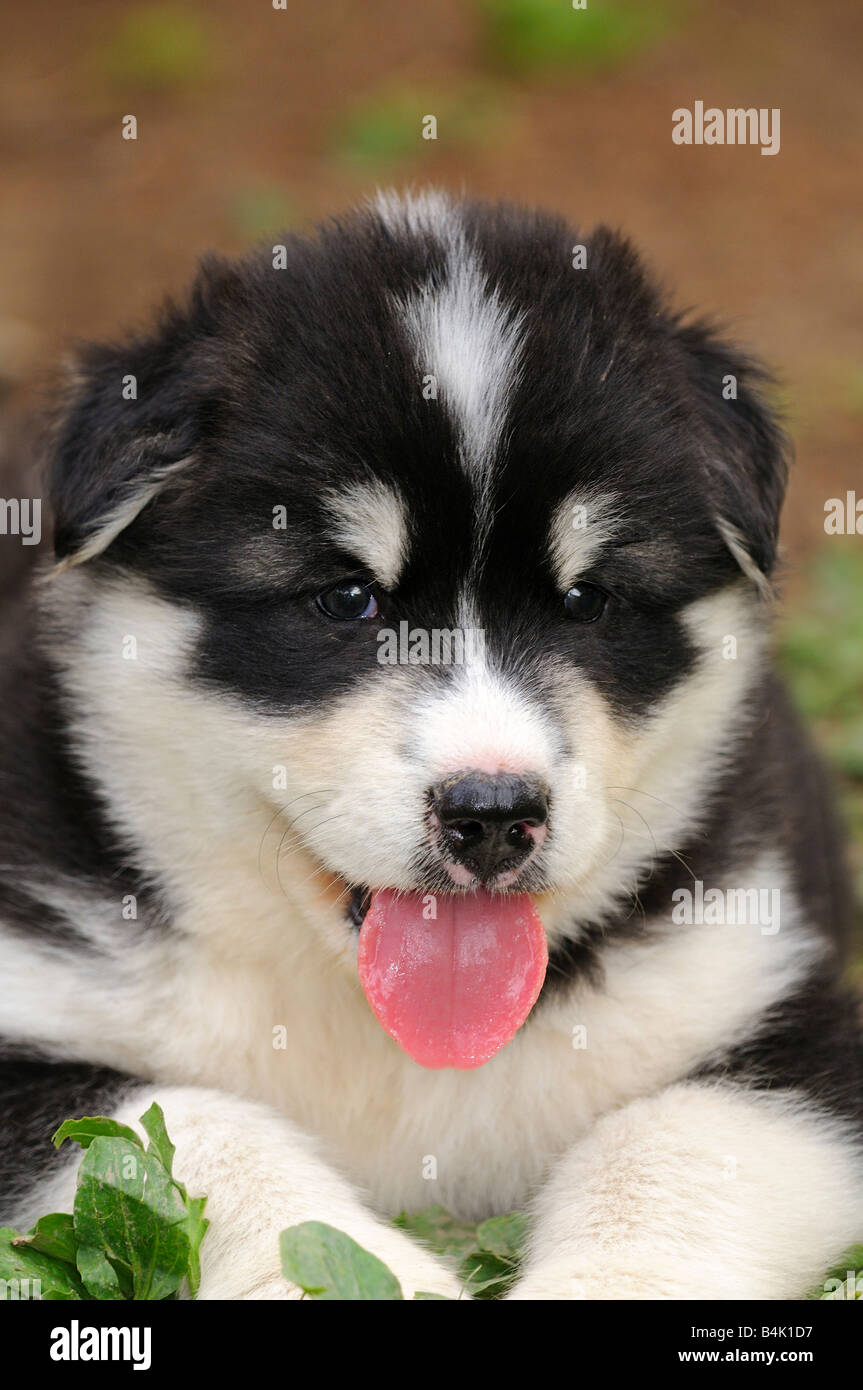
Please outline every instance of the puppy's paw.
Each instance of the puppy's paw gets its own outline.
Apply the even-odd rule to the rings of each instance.
[[[570,1259],[544,1261],[529,1268],[507,1297],[516,1301],[615,1301],[694,1299],[717,1296],[712,1284],[700,1284],[692,1280],[685,1268],[662,1270],[649,1267],[639,1268],[635,1259],[631,1266],[615,1267],[614,1263],[581,1256]]]

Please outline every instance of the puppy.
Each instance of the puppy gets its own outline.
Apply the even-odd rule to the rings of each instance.
[[[151,333],[85,352],[53,445],[50,486],[57,562],[37,582],[3,652],[0,853],[0,1142],[3,1219],[20,1227],[73,1203],[75,1160],[53,1154],[48,1136],[66,1116],[105,1112],[133,1124],[153,1099],[164,1108],[180,1178],[209,1199],[201,1298],[296,1298],[279,1273],[278,1231],[305,1218],[331,1222],[387,1261],[404,1287],[458,1296],[451,1270],[388,1223],[394,1213],[440,1203],[465,1219],[529,1208],[532,1238],[514,1299],[799,1298],[863,1230],[863,1054],[854,1005],[839,987],[847,898],[838,835],[820,767],[770,666],[770,595],[785,474],[783,437],[759,393],[760,371],[704,324],[684,322],[666,306],[627,244],[604,229],[585,239],[554,217],[425,195],[381,198],[354,215],[236,262],[205,261],[187,302],[167,309]]]

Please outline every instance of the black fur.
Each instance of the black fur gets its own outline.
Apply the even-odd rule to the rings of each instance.
[[[365,576],[323,540],[321,495],[349,478],[393,479],[406,497],[418,544],[396,593],[385,595],[380,621],[443,628],[455,626],[455,600],[475,551],[471,496],[444,404],[423,398],[421,378],[390,301],[439,271],[435,246],[390,237],[375,220],[359,216],[346,228],[325,228],[315,243],[288,238],[288,268],[276,271],[269,251],[235,265],[207,262],[186,307],[168,309],[154,335],[84,357],[84,386],[59,436],[52,478],[59,556],[70,555],[118,503],[188,455],[194,456],[111,547],[102,562],[141,571],[170,597],[203,608],[208,621],[193,668],[199,680],[230,688],[279,712],[336,696],[374,667],[376,624],[322,626],[314,595],[333,578]],[[736,567],[716,528],[716,509],[743,534],[766,573],[772,566],[785,469],[780,433],[756,396],[761,373],[702,326],[686,328],[664,307],[628,245],[603,231],[588,239],[588,270],[570,268],[573,233],[555,221],[505,209],[474,211],[469,219],[493,285],[526,317],[529,370],[515,396],[497,493],[494,531],[480,592],[489,644],[527,675],[535,649],[577,659],[620,710],[642,714],[687,671],[693,653],[675,615],[682,605],[728,582]],[[627,512],[626,550],[616,543],[591,578],[611,590],[612,602],[602,623],[577,631],[566,621],[551,573],[543,565],[550,509],[579,484],[619,492]],[[722,377],[733,366],[739,382],[737,401],[721,400]],[[243,572],[253,545],[264,577],[254,581]],[[289,530],[273,530],[273,507],[288,506]],[[136,375],[138,400],[122,400],[121,381]]]
[[[51,1142],[52,1135],[66,1118],[111,1114],[133,1082],[111,1069],[28,1055],[23,1049],[4,1048],[0,1053],[0,1225],[25,1191],[57,1169],[59,1161]]]
[[[2,706],[0,710],[0,788],[0,916],[5,924],[57,944],[82,949],[80,938],[72,935],[60,912],[39,901],[39,889],[47,882],[90,887],[97,894],[109,887],[112,900],[118,904],[118,922],[122,922],[120,906],[123,896],[136,896],[139,923],[163,920],[162,904],[117,837],[98,793],[74,751],[55,671],[39,644],[34,640],[40,619],[27,597],[15,602],[0,633],[0,670],[2,674]]]

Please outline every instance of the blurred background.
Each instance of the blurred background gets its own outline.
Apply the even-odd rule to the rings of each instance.
[[[30,418],[52,399],[51,375],[77,338],[112,335],[144,319],[164,293],[182,290],[202,250],[237,251],[283,227],[305,228],[385,185],[427,185],[549,206],[586,228],[602,221],[626,229],[679,302],[716,314],[779,374],[776,395],[796,444],[797,460],[784,522],[786,608],[780,635],[781,660],[835,770],[850,828],[860,908],[854,974],[863,984],[863,535],[825,535],[825,503],[853,488],[863,500],[860,446],[863,429],[863,181],[859,175],[863,99],[863,8],[857,0],[790,6],[786,0],[593,0],[581,11],[568,0],[376,0],[313,0],[176,0],[152,5],[129,0],[70,0],[49,8],[0,0],[0,497],[32,496]],[[752,146],[677,146],[671,140],[672,112],[700,100],[707,106],[781,109],[781,151],[770,158]],[[8,592],[33,551],[0,534],[0,584]],[[137,140],[121,139],[122,119],[137,117]],[[436,116],[437,140],[423,139],[423,117]]]

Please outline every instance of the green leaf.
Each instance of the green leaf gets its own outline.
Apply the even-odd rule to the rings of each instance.
[[[505,1261],[518,1262],[523,1256],[527,1234],[527,1218],[523,1213],[515,1212],[506,1215],[488,1219],[477,1227],[477,1242],[481,1250],[488,1252]]]
[[[123,1301],[126,1296],[123,1291],[118,1273],[110,1263],[103,1251],[93,1246],[80,1245],[77,1254],[77,1267],[87,1291],[92,1299],[106,1301],[112,1300]]]
[[[203,1215],[207,1197],[191,1199],[188,1195],[184,1185],[174,1178],[174,1183],[186,1207],[186,1229],[190,1250],[187,1276],[192,1297],[196,1296],[200,1283],[200,1247],[210,1223]],[[150,1140],[146,1153],[157,1157],[168,1174],[173,1178],[173,1161],[176,1150],[167,1133],[164,1113],[155,1101],[141,1119],[141,1123]]]
[[[138,1300],[162,1300],[175,1293],[187,1272],[190,1259],[190,1242],[187,1230],[188,1213],[183,1197],[157,1157],[123,1137],[94,1137],[80,1166],[75,1204],[75,1229],[81,1245],[103,1253],[120,1275],[126,1270],[131,1282],[132,1297]],[[101,1279],[110,1279],[101,1266]]]
[[[433,1206],[411,1214],[402,1211],[394,1220],[393,1224],[437,1254],[462,1258],[476,1249],[477,1244],[475,1224],[457,1220],[445,1207]]]
[[[516,1268],[510,1260],[505,1260],[487,1251],[479,1250],[468,1255],[459,1268],[459,1277],[470,1294],[476,1298],[492,1299],[500,1297],[513,1282],[516,1274]]]
[[[28,1247],[25,1236],[11,1228],[0,1228],[0,1280],[4,1281],[4,1300],[11,1301],[25,1291],[25,1297],[37,1296],[43,1301],[77,1301],[86,1299],[86,1292],[77,1272],[65,1262]],[[29,1282],[22,1286],[22,1281]]]
[[[447,1299],[447,1296],[431,1292],[417,1291],[414,1295],[414,1300],[431,1301],[453,1301]]]
[[[191,1199],[182,1190],[187,1210],[186,1228],[190,1249],[187,1277],[191,1296],[196,1297],[200,1284],[200,1247],[210,1223],[203,1215],[207,1199],[206,1197]]]
[[[490,1299],[500,1297],[513,1282],[523,1253],[527,1230],[527,1219],[523,1213],[515,1212],[488,1219],[477,1226],[456,1218],[442,1206],[434,1206],[412,1214],[401,1212],[393,1223],[413,1238],[423,1243],[436,1253],[459,1260],[459,1277],[474,1297]]]
[[[55,1213],[40,1217],[32,1231],[14,1242],[16,1246],[23,1246],[66,1262],[75,1267],[78,1241],[74,1230],[73,1217],[65,1213]]]
[[[58,1128],[51,1140],[58,1150],[66,1139],[71,1139],[87,1149],[96,1137],[120,1137],[138,1146],[143,1147],[141,1140],[134,1130],[108,1117],[84,1117],[77,1120],[67,1120]]]
[[[163,1112],[158,1104],[154,1102],[144,1115],[140,1116],[140,1122],[149,1138],[150,1142],[147,1148],[147,1152],[156,1156],[162,1164],[169,1176],[173,1176],[172,1170],[173,1160],[176,1151],[167,1134]]]
[[[398,1280],[382,1261],[341,1232],[321,1222],[306,1222],[282,1231],[280,1238],[281,1264],[285,1278],[299,1286],[311,1299],[318,1300],[401,1300],[403,1296]]]

